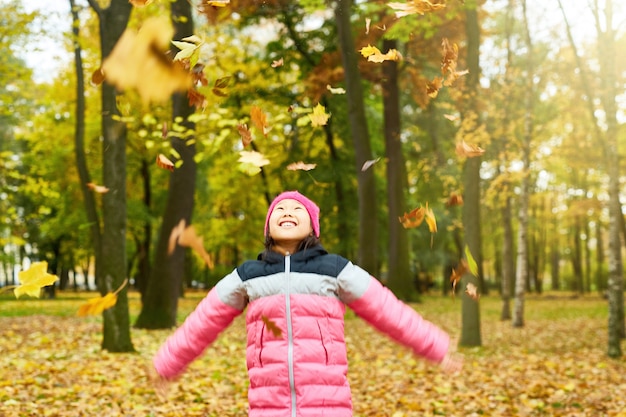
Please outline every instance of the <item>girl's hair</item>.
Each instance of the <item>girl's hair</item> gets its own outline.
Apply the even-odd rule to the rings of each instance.
[[[302,251],[320,244],[320,239],[314,235],[310,235],[301,240],[297,248],[297,252]],[[265,259],[268,253],[271,252],[275,242],[268,234],[265,238],[264,247],[266,248],[262,254],[262,259]]]

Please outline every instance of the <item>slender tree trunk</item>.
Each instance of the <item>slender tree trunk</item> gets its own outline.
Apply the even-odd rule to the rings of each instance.
[[[152,239],[152,225],[150,219],[145,221],[143,229],[143,239],[137,239],[137,267],[136,286],[141,295],[142,306],[145,302],[145,298],[150,277],[150,251]],[[149,166],[147,159],[141,160],[141,176],[144,190],[143,201],[146,211],[151,212],[151,179]]]
[[[501,320],[511,320],[511,308],[510,306],[511,292],[514,274],[513,239],[512,214],[511,197],[507,196],[505,201],[505,205],[502,209],[504,232],[502,252],[502,301]]]
[[[404,187],[406,182],[406,170],[400,138],[400,101],[398,83],[398,66],[396,61],[385,61],[383,65],[383,88],[384,126],[385,146],[387,162],[387,190],[389,242],[388,253],[388,280],[387,284],[398,298],[408,301],[417,301],[417,294],[410,270],[407,232],[398,220],[405,209]],[[385,39],[383,43],[383,50],[397,49],[396,41]]]
[[[572,262],[572,266],[574,275],[573,290],[581,295],[584,291],[583,286],[582,255],[581,235],[580,226],[580,219],[577,215],[574,221],[574,225],[572,233],[573,245]]]
[[[515,327],[524,327],[524,292],[529,279],[528,268],[528,225],[530,190],[530,148],[533,132],[534,84],[533,80],[534,72],[532,45],[527,17],[526,0],[522,0],[525,40],[527,51],[527,72],[525,77],[527,81],[526,92],[526,100],[524,135],[522,147],[523,176],[522,180],[518,215],[519,223],[518,230],[515,299],[512,325]]]
[[[344,71],[349,122],[355,150],[355,164],[357,173],[359,214],[359,230],[358,239],[359,245],[358,264],[371,273],[377,275],[379,271],[377,205],[376,198],[375,178],[372,168],[364,171],[361,168],[365,162],[372,159],[372,153],[364,103],[362,82],[358,68],[358,58],[352,34],[351,16],[352,0],[337,0],[334,10]]]
[[[172,254],[168,253],[169,237],[173,228],[182,220],[189,226],[193,211],[196,176],[195,145],[189,143],[193,143],[195,125],[187,119],[193,113],[193,109],[189,104],[186,93],[176,93],[172,95],[173,109],[173,121],[185,128],[184,138],[171,137],[172,146],[180,156],[183,163],[170,174],[170,182],[165,211],[162,222],[157,245],[155,259],[143,306],[135,326],[139,328],[158,329],[176,326],[178,299],[182,293],[183,277],[185,273],[185,248],[177,246]],[[174,40],[193,35],[193,21],[190,2],[183,0],[177,0],[171,4],[171,14],[175,31]]]
[[[602,230],[604,226],[598,219],[595,226],[596,238],[596,258],[595,281],[595,285],[598,292],[602,294],[606,291],[607,287],[607,282],[604,265],[605,260],[604,249],[604,236]]]
[[[126,278],[126,125],[118,120],[116,89],[105,81],[102,85],[102,156],[103,185],[110,190],[102,196],[102,227],[100,252],[96,252],[96,283],[101,296],[114,291],[122,286]],[[127,286],[118,295],[116,305],[103,312],[103,335],[102,348],[112,352],[127,352],[134,351],[130,335],[130,324],[127,293]],[[127,26],[132,8],[131,4],[124,0],[112,0],[107,8],[102,8],[96,0],[88,0],[99,19],[101,56],[102,61],[109,55]]]
[[[461,281],[461,292],[470,283],[476,286],[484,294],[487,286],[483,285],[482,252],[480,222],[480,157],[467,159],[464,166],[463,179],[464,191],[463,222],[466,244],[478,265],[478,278],[466,272]],[[467,60],[467,67],[469,71],[467,79],[467,93],[470,97],[468,107],[464,110],[464,118],[476,112],[480,69],[479,62],[480,32],[477,6],[475,2],[466,5]],[[479,301],[473,299],[463,291],[462,296],[462,329],[459,343],[463,346],[482,346],[480,323],[480,310]],[[481,122],[477,120],[477,124]]]

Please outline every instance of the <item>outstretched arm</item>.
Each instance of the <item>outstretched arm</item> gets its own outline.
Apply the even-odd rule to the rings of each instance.
[[[340,297],[356,314],[365,320],[378,330],[386,334],[397,342],[411,349],[416,354],[432,362],[441,363],[444,370],[456,371],[459,366],[458,357],[448,353],[450,346],[450,340],[447,333],[432,323],[426,320],[412,308],[395,297],[392,292],[364,270],[350,263],[344,269],[339,275]]]
[[[240,314],[245,306],[245,300],[238,275],[233,272],[219,282],[199,304],[180,327],[166,340],[157,353],[153,360],[153,365],[157,372],[162,378],[170,380],[175,378],[182,373],[191,362],[201,355],[206,348],[217,338],[219,334],[231,324],[235,317]]]

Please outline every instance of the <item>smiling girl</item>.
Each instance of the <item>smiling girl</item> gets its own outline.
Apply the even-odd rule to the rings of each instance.
[[[156,372],[155,384],[158,391],[182,373],[190,363],[200,355],[234,319],[246,309],[247,346],[246,353],[249,381],[249,416],[295,417],[302,416],[322,416],[345,417],[352,416],[351,394],[347,376],[348,364],[344,332],[345,305],[377,329],[413,351],[417,355],[440,365],[445,372],[458,372],[462,366],[462,358],[450,352],[450,339],[444,331],[421,317],[415,310],[400,301],[373,276],[341,256],[328,253],[320,244],[319,208],[313,201],[296,191],[287,191],[276,197],[270,205],[265,222],[265,251],[254,261],[245,262],[220,281],[199,304],[175,333],[168,338],[152,361]]]

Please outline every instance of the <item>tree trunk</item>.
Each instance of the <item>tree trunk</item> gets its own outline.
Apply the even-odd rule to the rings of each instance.
[[[463,218],[463,225],[465,232],[465,242],[478,266],[478,278],[466,273],[461,280],[461,292],[470,282],[485,294],[486,287],[480,283],[483,282],[481,233],[480,228],[480,157],[466,159],[463,175],[464,193]],[[480,29],[476,3],[472,5],[466,5],[467,65],[469,72],[467,79],[468,108],[464,109],[466,115],[476,110],[477,104],[480,68],[479,63]],[[463,292],[462,299],[462,327],[460,345],[465,346],[482,346],[480,324],[480,313],[479,302]]]
[[[513,236],[511,198],[507,195],[505,202],[505,206],[502,208],[504,231],[502,253],[502,301],[501,320],[511,320],[511,309],[510,304],[512,284],[513,283],[515,263],[513,255]]]
[[[143,239],[137,239],[136,243],[137,247],[137,264],[136,287],[139,291],[141,295],[142,306],[145,302],[145,297],[150,276],[150,251],[152,239],[152,225],[149,219],[145,221],[143,229]],[[149,165],[147,159],[141,160],[141,174],[144,191],[143,202],[147,212],[151,212],[151,179]]]
[[[528,225],[530,190],[530,148],[533,132],[534,85],[533,79],[534,73],[534,66],[532,60],[532,44],[527,17],[526,0],[522,0],[525,41],[527,49],[527,71],[525,75],[527,82],[526,86],[524,136],[522,143],[522,151],[523,173],[519,203],[517,253],[515,299],[512,325],[516,327],[524,327],[524,292],[529,279],[528,268]]]
[[[377,208],[375,180],[372,168],[364,171],[361,168],[365,162],[372,159],[372,154],[365,110],[364,103],[362,82],[358,68],[358,58],[352,34],[351,15],[352,0],[337,0],[334,10],[344,71],[348,115],[355,152],[355,165],[357,173],[359,214],[358,255],[358,264],[363,268],[373,274],[378,275],[379,269]]]
[[[385,146],[387,162],[387,190],[389,242],[388,253],[388,279],[387,284],[397,297],[406,301],[417,301],[416,289],[412,279],[410,268],[407,231],[398,220],[405,209],[405,200],[404,191],[406,179],[406,170],[400,138],[401,123],[400,118],[400,101],[398,83],[398,66],[396,61],[385,61],[383,65],[383,84],[384,126]],[[397,49],[396,41],[384,39],[383,44],[383,50]]]
[[[185,249],[178,245],[172,254],[168,254],[169,237],[173,228],[183,219],[189,226],[193,211],[196,176],[195,147],[192,143],[194,124],[188,120],[194,109],[189,104],[186,93],[176,93],[172,96],[173,108],[173,120],[182,119],[181,124],[189,135],[182,138],[172,137],[171,144],[180,156],[183,163],[170,174],[170,181],[165,211],[163,217],[156,250],[155,259],[143,306],[135,325],[139,328],[155,329],[170,328],[176,325],[178,299],[182,292],[183,277],[185,272]],[[193,22],[190,3],[185,0],[177,0],[171,4],[172,21],[175,29],[174,39],[180,39],[193,35]]]
[[[573,242],[572,265],[574,277],[573,288],[574,291],[580,294],[584,293],[583,288],[582,254],[581,238],[580,223],[580,219],[577,215],[574,220],[574,225],[572,234]]]

